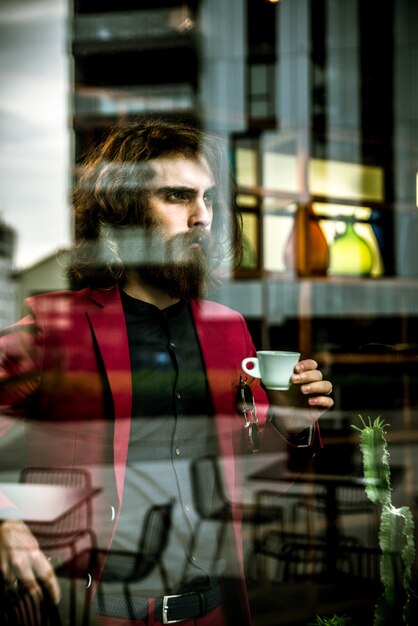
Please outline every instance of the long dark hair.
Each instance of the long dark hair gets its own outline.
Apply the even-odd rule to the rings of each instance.
[[[70,276],[74,285],[83,286],[109,287],[123,279],[125,272],[124,265],[109,233],[113,229],[147,226],[147,197],[145,184],[154,173],[149,162],[160,157],[181,156],[194,159],[201,155],[206,159],[215,181],[216,191],[213,207],[212,238],[216,244],[218,256],[218,266],[227,258],[234,267],[241,261],[242,227],[240,216],[236,210],[233,183],[222,143],[218,137],[189,124],[153,118],[111,128],[102,143],[91,150],[77,169],[73,196],[75,244],[73,250]]]

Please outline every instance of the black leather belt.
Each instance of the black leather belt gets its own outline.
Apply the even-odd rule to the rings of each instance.
[[[222,594],[220,585],[218,584],[208,590],[199,592],[192,592],[155,598],[154,611],[154,621],[160,621],[164,624],[170,624],[193,618],[202,617],[214,609],[222,603]],[[132,595],[128,600],[121,594],[114,595],[110,592],[103,595],[99,594],[94,597],[92,608],[95,612],[102,615],[140,620],[145,620],[148,616],[148,599]]]
[[[218,585],[205,592],[194,592],[176,595],[168,595],[163,597],[162,600],[156,599],[154,611],[154,619],[157,621],[162,621],[164,625],[174,623],[188,619],[200,617],[210,612],[222,603],[222,595],[220,586]]]

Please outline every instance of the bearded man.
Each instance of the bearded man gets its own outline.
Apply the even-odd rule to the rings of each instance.
[[[76,237],[71,274],[76,289],[28,298],[26,315],[1,337],[1,377],[0,400],[5,420],[24,417],[29,427],[27,464],[61,468],[89,468],[95,486],[101,487],[93,529],[100,547],[108,556],[95,571],[87,569],[84,575],[94,577],[92,612],[97,623],[110,626],[134,624],[138,626],[178,621],[186,626],[232,626],[252,623],[245,586],[240,527],[240,477],[236,460],[253,448],[273,450],[321,445],[316,420],[333,405],[331,382],[324,380],[315,360],[305,359],[296,364],[289,391],[266,391],[257,379],[243,378],[241,360],[256,353],[243,317],[237,312],[201,297],[240,256],[241,238],[240,220],[228,198],[228,170],[220,140],[194,126],[150,119],[112,130],[102,144],[91,152],[80,167],[74,194]],[[3,497],[0,531],[0,567],[6,581],[24,586],[35,596],[46,592],[58,604],[61,588],[52,564],[25,523]],[[165,506],[170,511],[168,532],[157,567],[130,585],[129,596],[124,593],[112,554],[136,553],[150,509]],[[232,508],[225,541],[212,559],[218,539],[217,526],[209,524],[197,538],[200,519],[196,504],[196,489],[203,489],[209,509],[215,494],[209,479],[196,486],[193,470],[202,458],[216,460]],[[244,388],[243,402],[252,404],[243,417],[236,393]],[[248,412],[259,420],[248,428]]]

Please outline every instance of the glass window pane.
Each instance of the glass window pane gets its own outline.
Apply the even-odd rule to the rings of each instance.
[[[267,66],[259,64],[251,66],[250,71],[250,88],[251,96],[258,95],[264,95],[268,92],[267,70]]]
[[[250,148],[238,147],[235,154],[236,168],[236,176],[238,185],[243,186],[252,187],[257,186],[258,182],[257,169],[257,154],[256,150]]]
[[[264,261],[263,266],[266,270],[271,271],[283,272],[287,269],[285,263],[285,256],[286,246],[291,233],[294,221],[293,216],[285,215],[265,215],[263,221],[263,239]]]
[[[283,154],[278,152],[265,152],[263,155],[263,179],[262,183],[265,188],[271,190],[277,190],[296,193],[298,190],[298,183],[297,160],[294,155]]]
[[[78,88],[75,94],[75,108],[76,114],[86,116],[91,115],[95,116],[122,115],[135,114],[150,111],[190,110],[194,104],[194,96],[192,86],[187,84],[179,84],[177,85],[160,85],[139,87],[109,88]]]
[[[269,108],[269,103],[267,99],[259,98],[251,101],[250,106],[250,116],[253,118],[264,118],[268,117],[270,113]]]
[[[248,269],[254,269],[258,267],[259,254],[258,243],[258,219],[257,215],[250,213],[243,213],[242,217],[243,221],[243,237],[244,251],[242,267]]]
[[[384,177],[382,168],[358,164],[317,159],[311,159],[309,163],[309,187],[311,194],[340,198],[367,200],[382,201],[384,197]]]
[[[258,204],[258,200],[257,196],[252,195],[248,194],[238,194],[236,199],[237,205],[241,208],[256,208]]]

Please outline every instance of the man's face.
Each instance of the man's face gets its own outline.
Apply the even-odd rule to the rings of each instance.
[[[182,299],[188,299],[200,295],[208,269],[208,253],[211,247],[210,232],[213,216],[213,198],[215,194],[215,182],[207,163],[203,158],[195,159],[174,156],[152,160],[150,164],[156,175],[147,184],[147,222],[151,238],[150,243],[155,253],[164,250],[164,263],[137,268],[139,278],[150,284],[160,287],[172,296]]]
[[[199,227],[210,232],[213,215],[212,203],[215,190],[214,180],[206,161],[201,157],[197,160],[177,156],[154,159],[150,164],[156,175],[148,184],[148,205],[149,217],[153,224],[157,225],[166,240],[181,233],[186,233]]]

